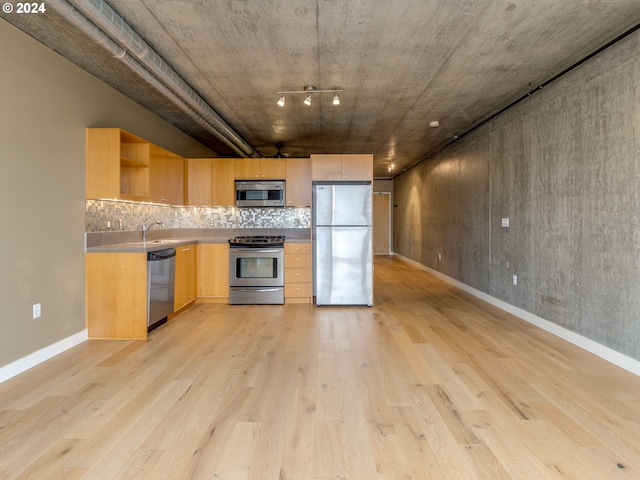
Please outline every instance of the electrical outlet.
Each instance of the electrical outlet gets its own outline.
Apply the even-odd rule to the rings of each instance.
[[[513,275],[512,280],[513,285],[518,285],[518,277],[517,275]]]
[[[510,219],[507,217],[501,219],[501,226],[504,228],[508,228],[510,225]]]
[[[36,319],[41,317],[41,304],[39,303],[33,305],[33,319]]]

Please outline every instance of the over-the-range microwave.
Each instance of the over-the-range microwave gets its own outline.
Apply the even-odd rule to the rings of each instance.
[[[285,181],[276,180],[270,181],[235,181],[236,191],[236,207],[285,207]]]

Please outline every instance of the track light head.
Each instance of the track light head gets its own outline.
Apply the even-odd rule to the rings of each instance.
[[[333,98],[333,105],[340,105],[340,101],[339,96],[338,94],[335,94]]]
[[[311,104],[311,95],[308,95],[304,101],[304,104],[309,105]]]
[[[285,97],[283,94],[278,101],[277,103],[280,107],[284,107],[285,103]]]

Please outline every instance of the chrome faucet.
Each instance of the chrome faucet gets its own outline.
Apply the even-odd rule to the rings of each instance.
[[[147,226],[147,221],[148,219],[149,218],[145,219],[143,223],[142,230],[143,234],[142,235],[142,240],[144,244],[147,240],[147,235],[149,230],[155,225],[164,226],[164,221],[157,221],[152,223]]]

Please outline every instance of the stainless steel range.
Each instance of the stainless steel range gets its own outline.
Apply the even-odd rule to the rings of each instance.
[[[229,298],[229,304],[284,304],[284,236],[238,236],[229,240],[230,245]]]

